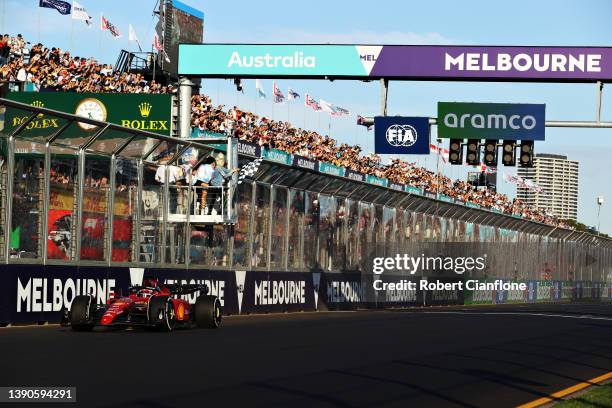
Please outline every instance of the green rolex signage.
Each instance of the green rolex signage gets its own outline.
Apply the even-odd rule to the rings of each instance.
[[[167,135],[171,135],[171,96],[163,94],[148,95],[142,94],[96,94],[90,93],[21,92],[8,94],[8,99],[39,107],[43,107],[81,116],[96,120],[110,122],[126,127]],[[23,137],[32,137],[36,138],[49,136],[63,124],[65,120],[41,114],[27,125],[26,129],[21,132]],[[8,134],[30,117],[28,111],[10,108],[6,111],[5,130]],[[97,127],[84,123],[79,123],[69,127],[63,137],[82,137],[94,131]]]

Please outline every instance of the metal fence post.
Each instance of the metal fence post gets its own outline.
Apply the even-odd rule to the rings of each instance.
[[[107,262],[110,267],[112,261],[113,249],[114,219],[115,194],[116,182],[116,155],[113,153],[111,157],[110,164],[110,168],[109,187],[108,192],[109,196],[107,202],[108,203],[106,211],[107,211],[108,229],[107,227],[108,234],[106,243],[108,249],[106,254],[107,258]]]
[[[75,225],[75,241],[74,246],[73,259],[77,261],[80,260],[81,254],[82,226],[84,193],[85,183],[85,167],[86,153],[84,148],[80,148],[78,153],[77,188],[77,198],[75,216],[76,214],[76,220],[73,219],[73,225]]]
[[[6,218],[5,249],[4,247],[5,255],[5,262],[8,263],[10,256],[10,241],[12,229],[12,216],[14,179],[15,165],[15,140],[13,136],[10,136],[8,140],[7,163],[7,187],[6,192],[7,196],[6,203]]]
[[[41,229],[40,233],[42,237],[42,253],[43,265],[47,265],[48,255],[48,246],[46,237],[48,228],[48,224],[50,193],[50,178],[51,156],[51,147],[49,141],[45,145],[44,168],[43,174],[44,180],[43,214],[42,215]]]
[[[141,228],[142,199],[143,183],[144,163],[142,159],[139,159],[137,165],[137,187],[135,209],[135,256],[132,257],[136,262],[140,262]]]

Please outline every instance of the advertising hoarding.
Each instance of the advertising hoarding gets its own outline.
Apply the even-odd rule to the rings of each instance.
[[[114,123],[125,127],[148,131],[168,136],[171,134],[171,95],[162,94],[63,93],[59,92],[18,92],[8,94],[7,98],[14,101],[73,114],[96,120]],[[50,136],[62,126],[62,120],[57,118],[47,118],[43,115],[39,115],[21,133],[22,137],[28,137],[33,138]],[[15,129],[29,117],[28,112],[8,107],[6,114],[6,131],[9,132]],[[78,126],[71,126],[60,137],[85,137],[95,132],[97,127],[79,122]]]
[[[545,140],[545,104],[474,103],[454,102],[438,102],[438,138],[475,139],[537,140]]]
[[[201,77],[242,77],[275,78],[292,77],[326,79],[333,78],[374,79],[378,78],[401,79],[437,80],[441,79],[452,80],[581,82],[605,81],[612,79],[612,47],[544,47],[522,46],[455,46],[379,45],[249,44],[179,44],[178,75]]]
[[[430,138],[429,131],[429,119],[424,117],[378,116],[374,118],[375,136],[375,153],[380,154],[429,154],[430,150],[429,143]]]

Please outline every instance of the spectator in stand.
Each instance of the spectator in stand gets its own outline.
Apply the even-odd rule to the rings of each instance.
[[[2,38],[0,42],[0,65],[5,65],[9,63],[9,60],[11,48],[10,43],[10,39],[8,34],[5,34]]]

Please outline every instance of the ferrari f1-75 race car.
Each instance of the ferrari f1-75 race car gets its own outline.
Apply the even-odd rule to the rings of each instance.
[[[76,296],[73,301],[70,310],[65,312],[62,321],[63,325],[70,325],[75,331],[88,331],[97,326],[110,327],[138,327],[153,328],[169,332],[175,328],[184,327],[219,328],[221,321],[221,305],[219,299],[215,296],[207,295],[208,289],[207,285],[189,284],[161,284],[155,279],[145,279],[142,286],[133,286],[129,288],[127,296],[118,296],[111,294],[106,304],[96,304],[94,297],[89,295]],[[180,296],[193,294],[199,290],[200,294],[196,299],[195,304],[191,304]]]

